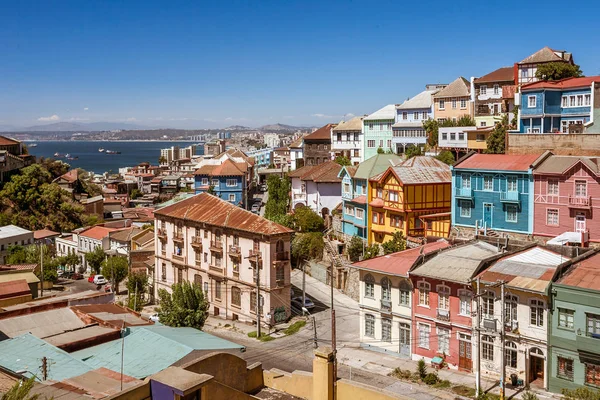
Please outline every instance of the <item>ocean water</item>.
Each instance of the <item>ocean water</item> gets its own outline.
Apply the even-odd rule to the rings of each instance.
[[[117,172],[120,167],[134,166],[142,162],[149,162],[157,166],[161,149],[173,146],[185,147],[195,143],[191,142],[162,141],[42,141],[38,141],[36,147],[31,147],[31,142],[27,142],[29,153],[37,157],[54,158],[54,154],[58,152],[63,155],[69,154],[73,157],[77,156],[78,160],[68,160],[63,157],[59,159],[69,164],[73,167],[100,174],[109,171]],[[121,152],[121,154],[109,154],[98,152],[99,148]],[[199,155],[203,154],[203,146],[198,146],[197,151]]]

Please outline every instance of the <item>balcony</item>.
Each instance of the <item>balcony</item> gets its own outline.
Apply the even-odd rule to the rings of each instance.
[[[506,322],[505,323],[505,332],[510,333],[514,333],[518,330],[519,324],[518,326],[518,321],[508,321]]]
[[[241,257],[241,249],[239,245],[231,245],[230,244],[228,253],[230,257],[240,259]]]
[[[450,321],[450,313],[448,309],[443,309],[437,308],[436,317],[438,320],[443,321]]]
[[[186,261],[185,260],[184,256],[175,254],[172,254],[172,259],[176,261],[182,262]]]
[[[384,299],[380,300],[380,309],[381,311],[390,312],[392,311],[392,302],[389,300],[382,300]]]
[[[283,251],[281,252],[277,252],[275,253],[274,262],[286,262],[290,260],[289,252],[287,251]]]
[[[501,192],[500,195],[500,201],[504,203],[520,203],[520,192],[516,191],[509,191],[505,192]]]
[[[591,207],[591,196],[575,196],[569,195],[568,200],[568,204],[569,208],[588,209],[592,208]]]
[[[223,245],[222,241],[218,240],[212,240],[210,244],[210,250],[213,252],[218,252],[222,253],[223,251]]]
[[[158,229],[157,231],[157,235],[160,240],[165,241],[167,240],[167,235],[166,230],[162,229]]]
[[[496,319],[491,318],[487,317],[484,317],[482,325],[483,325],[484,329],[488,330],[489,331],[496,331]]]
[[[202,238],[199,236],[194,236],[193,235],[191,244],[195,249],[199,249],[201,252],[203,247],[202,242]]]
[[[217,273],[222,275],[223,273],[223,268],[221,266],[211,265],[209,267],[209,271]]]
[[[262,260],[262,253],[258,250],[251,250],[250,249],[248,258],[250,262],[254,263],[261,262]]]
[[[173,235],[173,239],[174,241],[183,242],[183,232],[181,231],[174,231]]]
[[[458,188],[455,188],[455,197],[458,199],[462,199],[473,200],[473,190],[470,188],[465,188],[459,187],[461,188],[456,187]]]
[[[588,336],[587,337],[586,332],[581,332],[577,331],[576,341],[577,347],[579,351],[583,351],[591,353],[598,353],[598,347],[600,344],[600,337]]]

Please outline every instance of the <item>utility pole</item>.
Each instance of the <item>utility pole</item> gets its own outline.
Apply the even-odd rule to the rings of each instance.
[[[48,370],[48,361],[46,356],[42,357],[42,380],[45,381],[47,380]]]
[[[302,286],[302,307],[305,307],[306,305],[306,300],[305,302],[306,297],[305,284],[306,279],[305,266],[306,265],[304,261],[303,260],[302,269],[303,273]]]
[[[505,341],[505,284],[503,281],[500,283],[501,291],[501,325],[500,329],[501,347],[501,369],[500,392],[500,400],[505,400],[505,388],[506,372]]]
[[[476,395],[477,399],[480,395],[481,391],[481,336],[480,330],[481,324],[480,289],[480,279],[481,278],[477,277],[476,282],[476,310],[475,314],[476,318],[476,353],[477,357],[476,374]]]
[[[314,316],[312,316],[313,324],[314,336],[313,341],[314,339],[314,345],[315,349],[318,348],[317,331],[316,325],[316,321]]]
[[[334,263],[332,260],[331,267],[330,281],[331,295],[331,313],[332,335],[333,364],[333,390],[332,392],[333,396],[333,400],[336,400],[337,372],[337,363],[336,352],[337,354],[336,345],[336,322],[334,304],[334,288],[333,284],[334,278]]]
[[[42,277],[41,282],[41,297],[43,297],[44,283],[44,278],[43,259],[43,245],[41,241],[40,243],[40,259],[41,277]]]
[[[261,308],[260,295],[260,268],[258,255],[255,255],[256,259],[256,284],[257,292],[256,303],[257,325],[257,339],[260,339],[261,335],[261,331],[260,318],[261,314],[260,312]]]

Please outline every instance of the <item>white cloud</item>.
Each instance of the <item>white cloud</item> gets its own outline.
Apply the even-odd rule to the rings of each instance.
[[[87,118],[71,117],[71,118],[67,120],[70,121],[89,121],[89,119]]]
[[[348,113],[344,115],[344,117],[348,117],[351,118],[355,117],[355,114],[351,113]]]
[[[48,122],[49,121],[59,121],[60,119],[61,118],[57,115],[55,114],[48,117],[42,117],[38,118],[38,121]]]
[[[86,107],[82,109],[85,111],[88,111],[89,109],[90,108]]]
[[[315,113],[317,114],[312,114],[311,116],[319,118],[326,118],[328,119],[336,117],[334,116],[321,113]]]
[[[134,117],[129,117],[131,118],[127,118],[125,121],[129,122],[133,122],[138,120]]]
[[[226,120],[224,121],[230,121],[234,119],[232,117],[228,117],[224,119]]]

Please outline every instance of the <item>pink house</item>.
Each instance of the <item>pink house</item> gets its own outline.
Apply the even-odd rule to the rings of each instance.
[[[413,341],[412,356],[414,360],[424,359],[431,362],[437,357],[444,360],[448,367],[470,371],[473,366],[472,323],[473,300],[472,279],[494,260],[502,256],[502,252],[495,246],[482,241],[473,241],[465,244],[442,250],[408,273],[414,287],[412,307],[413,323]]]
[[[552,238],[557,237],[557,243],[587,244],[588,241],[600,242],[600,219],[594,209],[600,209],[600,157],[562,156],[549,154],[538,165],[534,166],[534,235]]]

